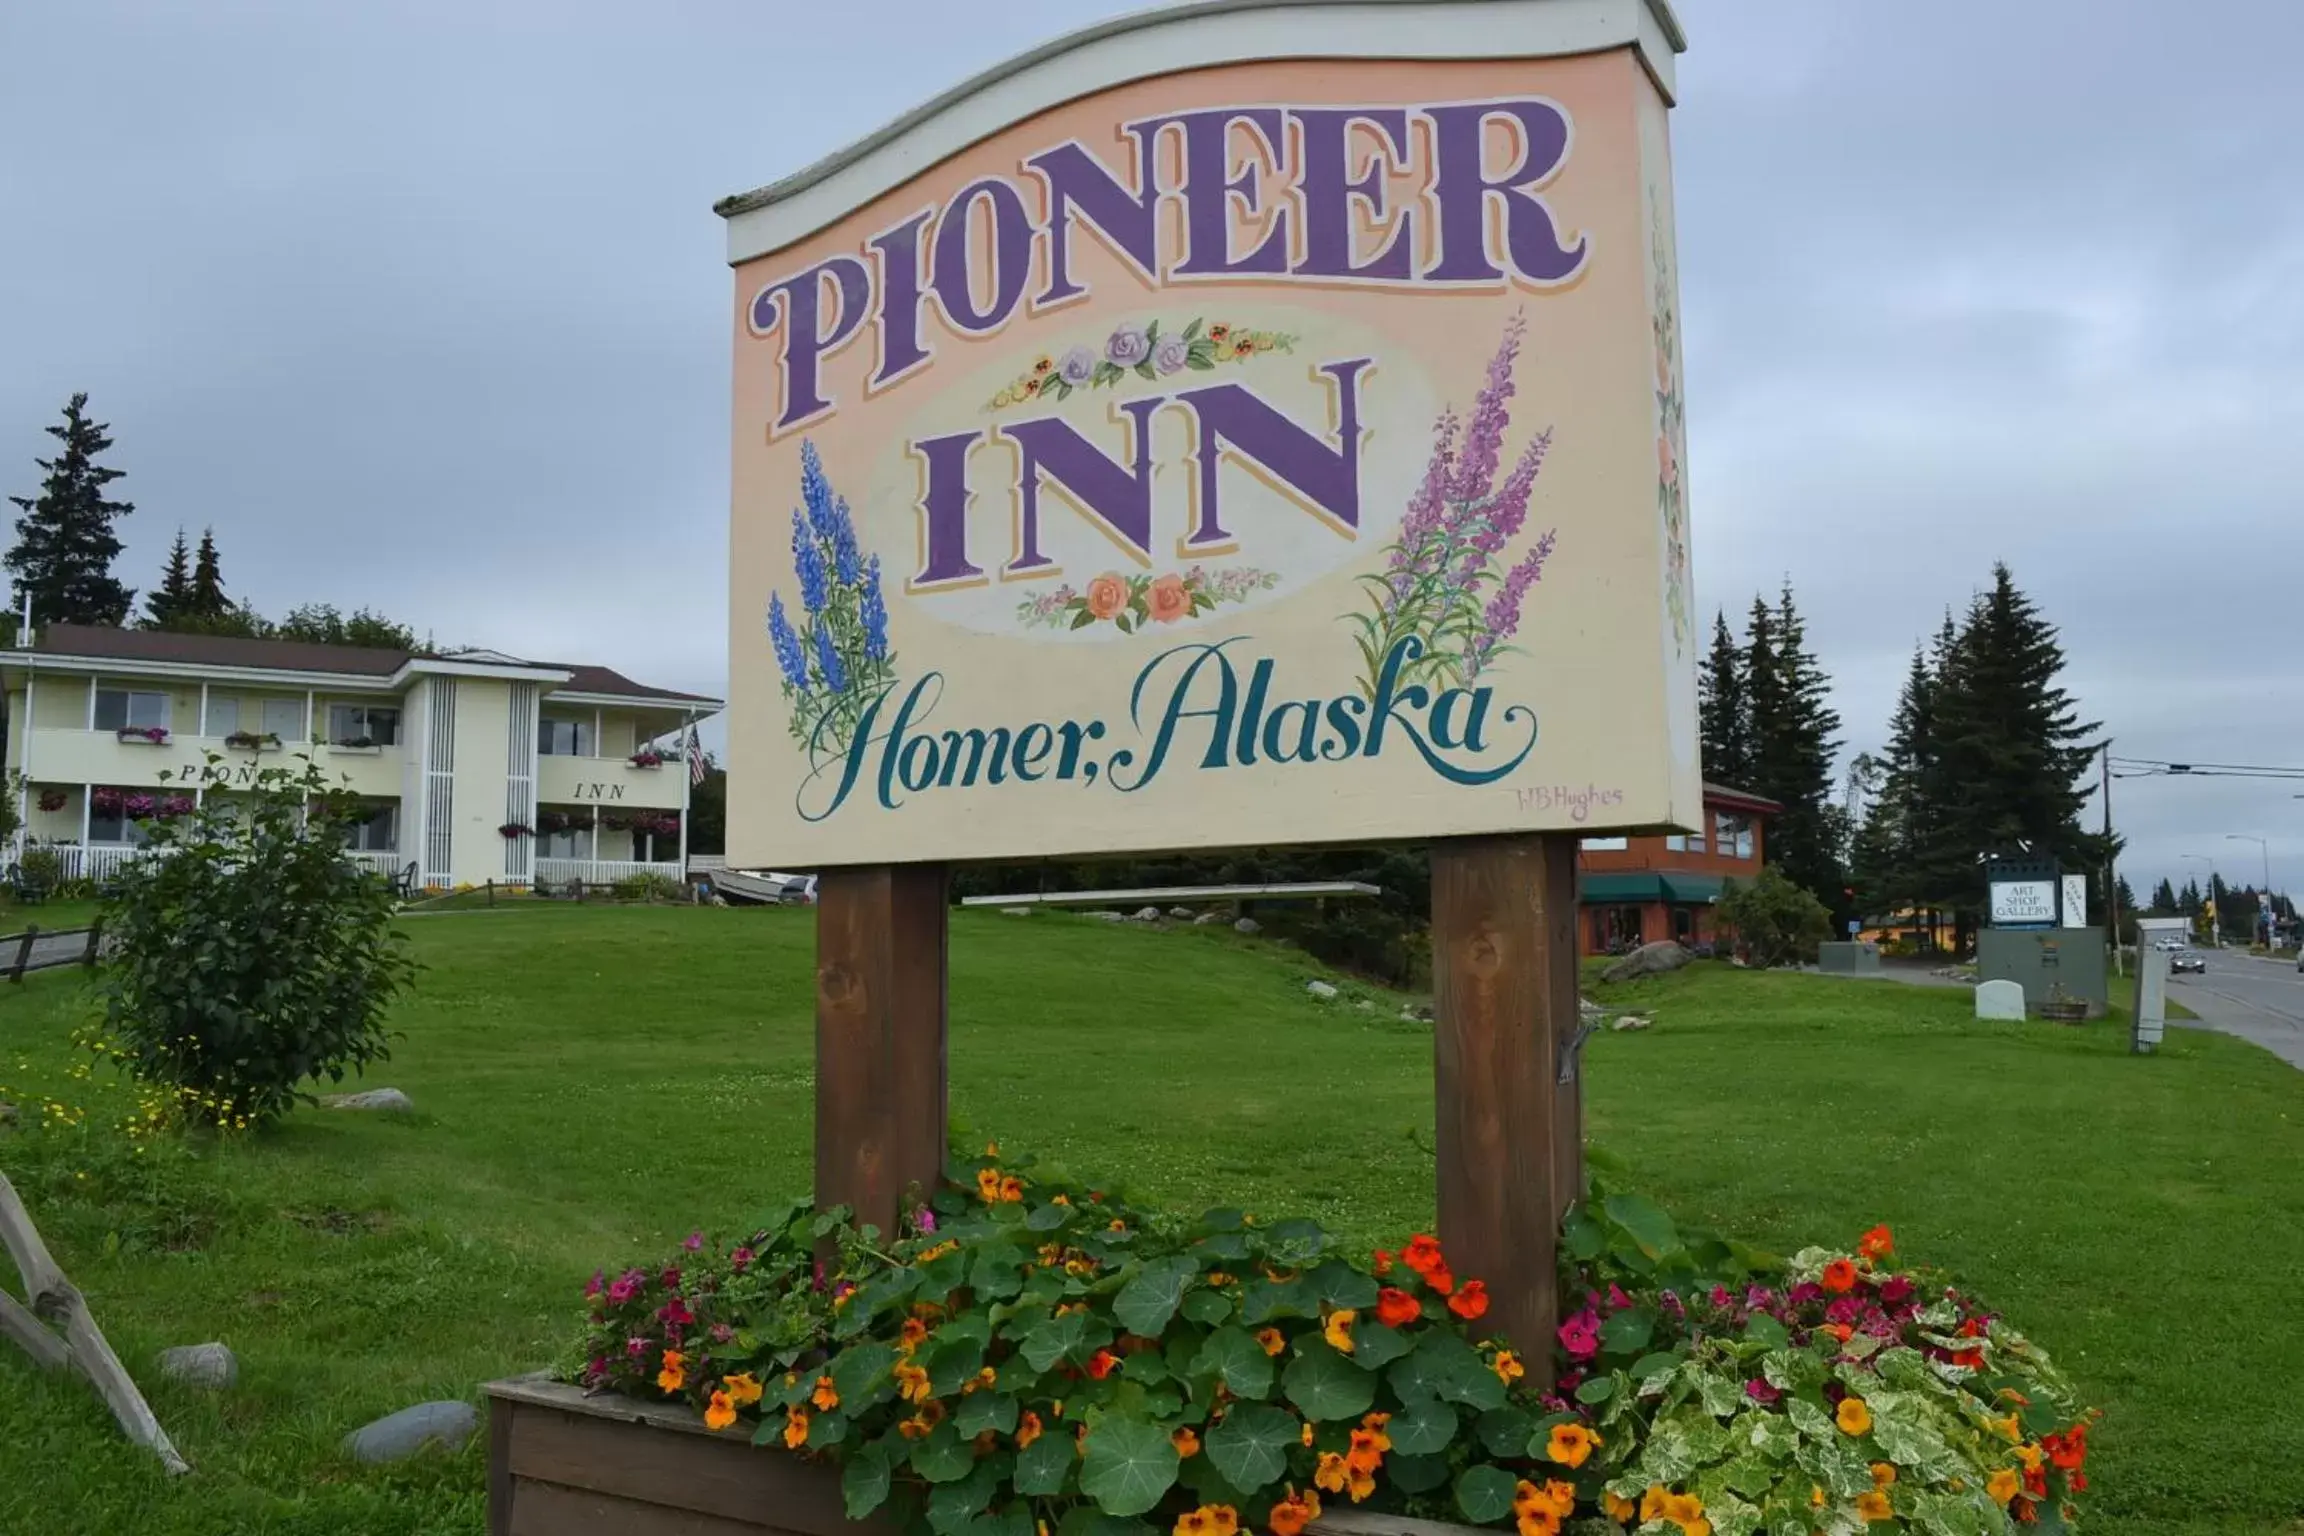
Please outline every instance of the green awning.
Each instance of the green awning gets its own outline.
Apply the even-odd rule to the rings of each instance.
[[[1580,878],[1579,899],[1584,904],[1629,904],[1708,905],[1717,901],[1723,892],[1725,883],[1721,877],[1673,872],[1627,871],[1585,874]]]

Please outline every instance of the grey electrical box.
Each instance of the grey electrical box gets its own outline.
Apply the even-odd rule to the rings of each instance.
[[[1986,928],[1978,933],[1978,974],[1980,980],[2013,980],[2023,988],[2028,1009],[2036,1013],[2057,997],[2086,1003],[2088,1018],[2101,1017],[2108,1009],[2108,962],[2106,930],[2099,928],[2011,929]]]

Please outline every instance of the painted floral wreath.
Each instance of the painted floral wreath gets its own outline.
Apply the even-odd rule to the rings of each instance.
[[[1254,592],[1271,589],[1279,581],[1279,574],[1250,567],[1234,567],[1212,573],[1196,565],[1181,573],[1125,576],[1111,571],[1093,578],[1082,591],[1065,584],[1018,604],[1017,616],[1023,626],[1075,630],[1108,621],[1123,634],[1133,633],[1150,623],[1170,623],[1196,616],[1222,604],[1243,602]]]
[[[1157,319],[1145,325],[1121,325],[1107,337],[1100,352],[1079,344],[1059,356],[1042,354],[1031,368],[994,396],[985,409],[996,410],[1035,399],[1063,399],[1076,390],[1110,387],[1132,375],[1151,380],[1191,369],[1209,372],[1221,363],[1240,362],[1263,353],[1293,351],[1295,334],[1248,330],[1227,322],[1210,323],[1197,316],[1181,331],[1164,331]]]

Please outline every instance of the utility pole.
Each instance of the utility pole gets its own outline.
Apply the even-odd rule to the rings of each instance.
[[[2112,743],[2109,737],[2103,745],[2100,760],[2105,859],[2103,874],[2106,913],[2116,975],[2124,975],[2124,956],[2122,947],[2112,820],[2110,750]]]

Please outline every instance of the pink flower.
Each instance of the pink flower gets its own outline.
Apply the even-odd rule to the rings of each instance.
[[[711,1339],[716,1343],[728,1343],[734,1336],[734,1329],[726,1323],[715,1323],[709,1331]]]
[[[686,1251],[693,1253],[700,1252],[704,1246],[704,1238],[702,1232],[698,1231],[690,1234],[685,1240],[683,1245]]]
[[[1744,1387],[1745,1395],[1755,1402],[1764,1406],[1772,1406],[1782,1398],[1782,1391],[1762,1379],[1751,1379],[1746,1382]]]
[[[1891,1306],[1899,1306],[1911,1299],[1914,1289],[1913,1283],[1908,1276],[1894,1275],[1879,1287],[1880,1300]]]
[[[820,1258],[814,1261],[813,1272],[813,1288],[819,1291],[826,1289],[827,1283],[827,1271],[823,1260]]]
[[[1599,1317],[1591,1307],[1587,1307],[1560,1324],[1557,1331],[1561,1342],[1570,1355],[1580,1360],[1592,1358],[1598,1351]]]
[[[1863,1304],[1857,1297],[1849,1296],[1836,1299],[1826,1308],[1826,1317],[1829,1322],[1842,1325],[1853,1325],[1862,1314]]]
[[[657,1319],[669,1328],[683,1328],[695,1322],[694,1315],[681,1296],[674,1295],[656,1314]]]
[[[627,1271],[607,1287],[606,1298],[611,1304],[620,1306],[632,1301],[646,1285],[646,1277],[640,1270],[633,1269]]]
[[[916,1217],[917,1230],[923,1234],[933,1234],[937,1229],[937,1221],[934,1211],[925,1205],[918,1209]]]
[[[1787,1299],[1792,1306],[1801,1306],[1819,1299],[1825,1294],[1819,1285],[1812,1282],[1805,1282],[1792,1288]]]
[[[596,1270],[585,1286],[584,1294],[587,1299],[598,1297],[602,1292],[605,1286],[603,1271]]]
[[[1631,1298],[1616,1285],[1611,1282],[1607,1298],[1609,1307],[1613,1310],[1621,1310],[1633,1306]]]
[[[1725,1286],[1716,1285],[1712,1289],[1709,1296],[1710,1303],[1716,1308],[1728,1308],[1732,1303],[1732,1298]]]
[[[626,1352],[628,1358],[636,1360],[644,1357],[650,1350],[650,1341],[644,1337],[634,1336],[627,1339]]]
[[[753,1251],[747,1246],[740,1245],[731,1253],[731,1266],[734,1272],[741,1274],[748,1268],[755,1258]]]
[[[659,1278],[663,1287],[669,1290],[676,1290],[680,1287],[682,1272],[677,1266],[665,1269]]]

